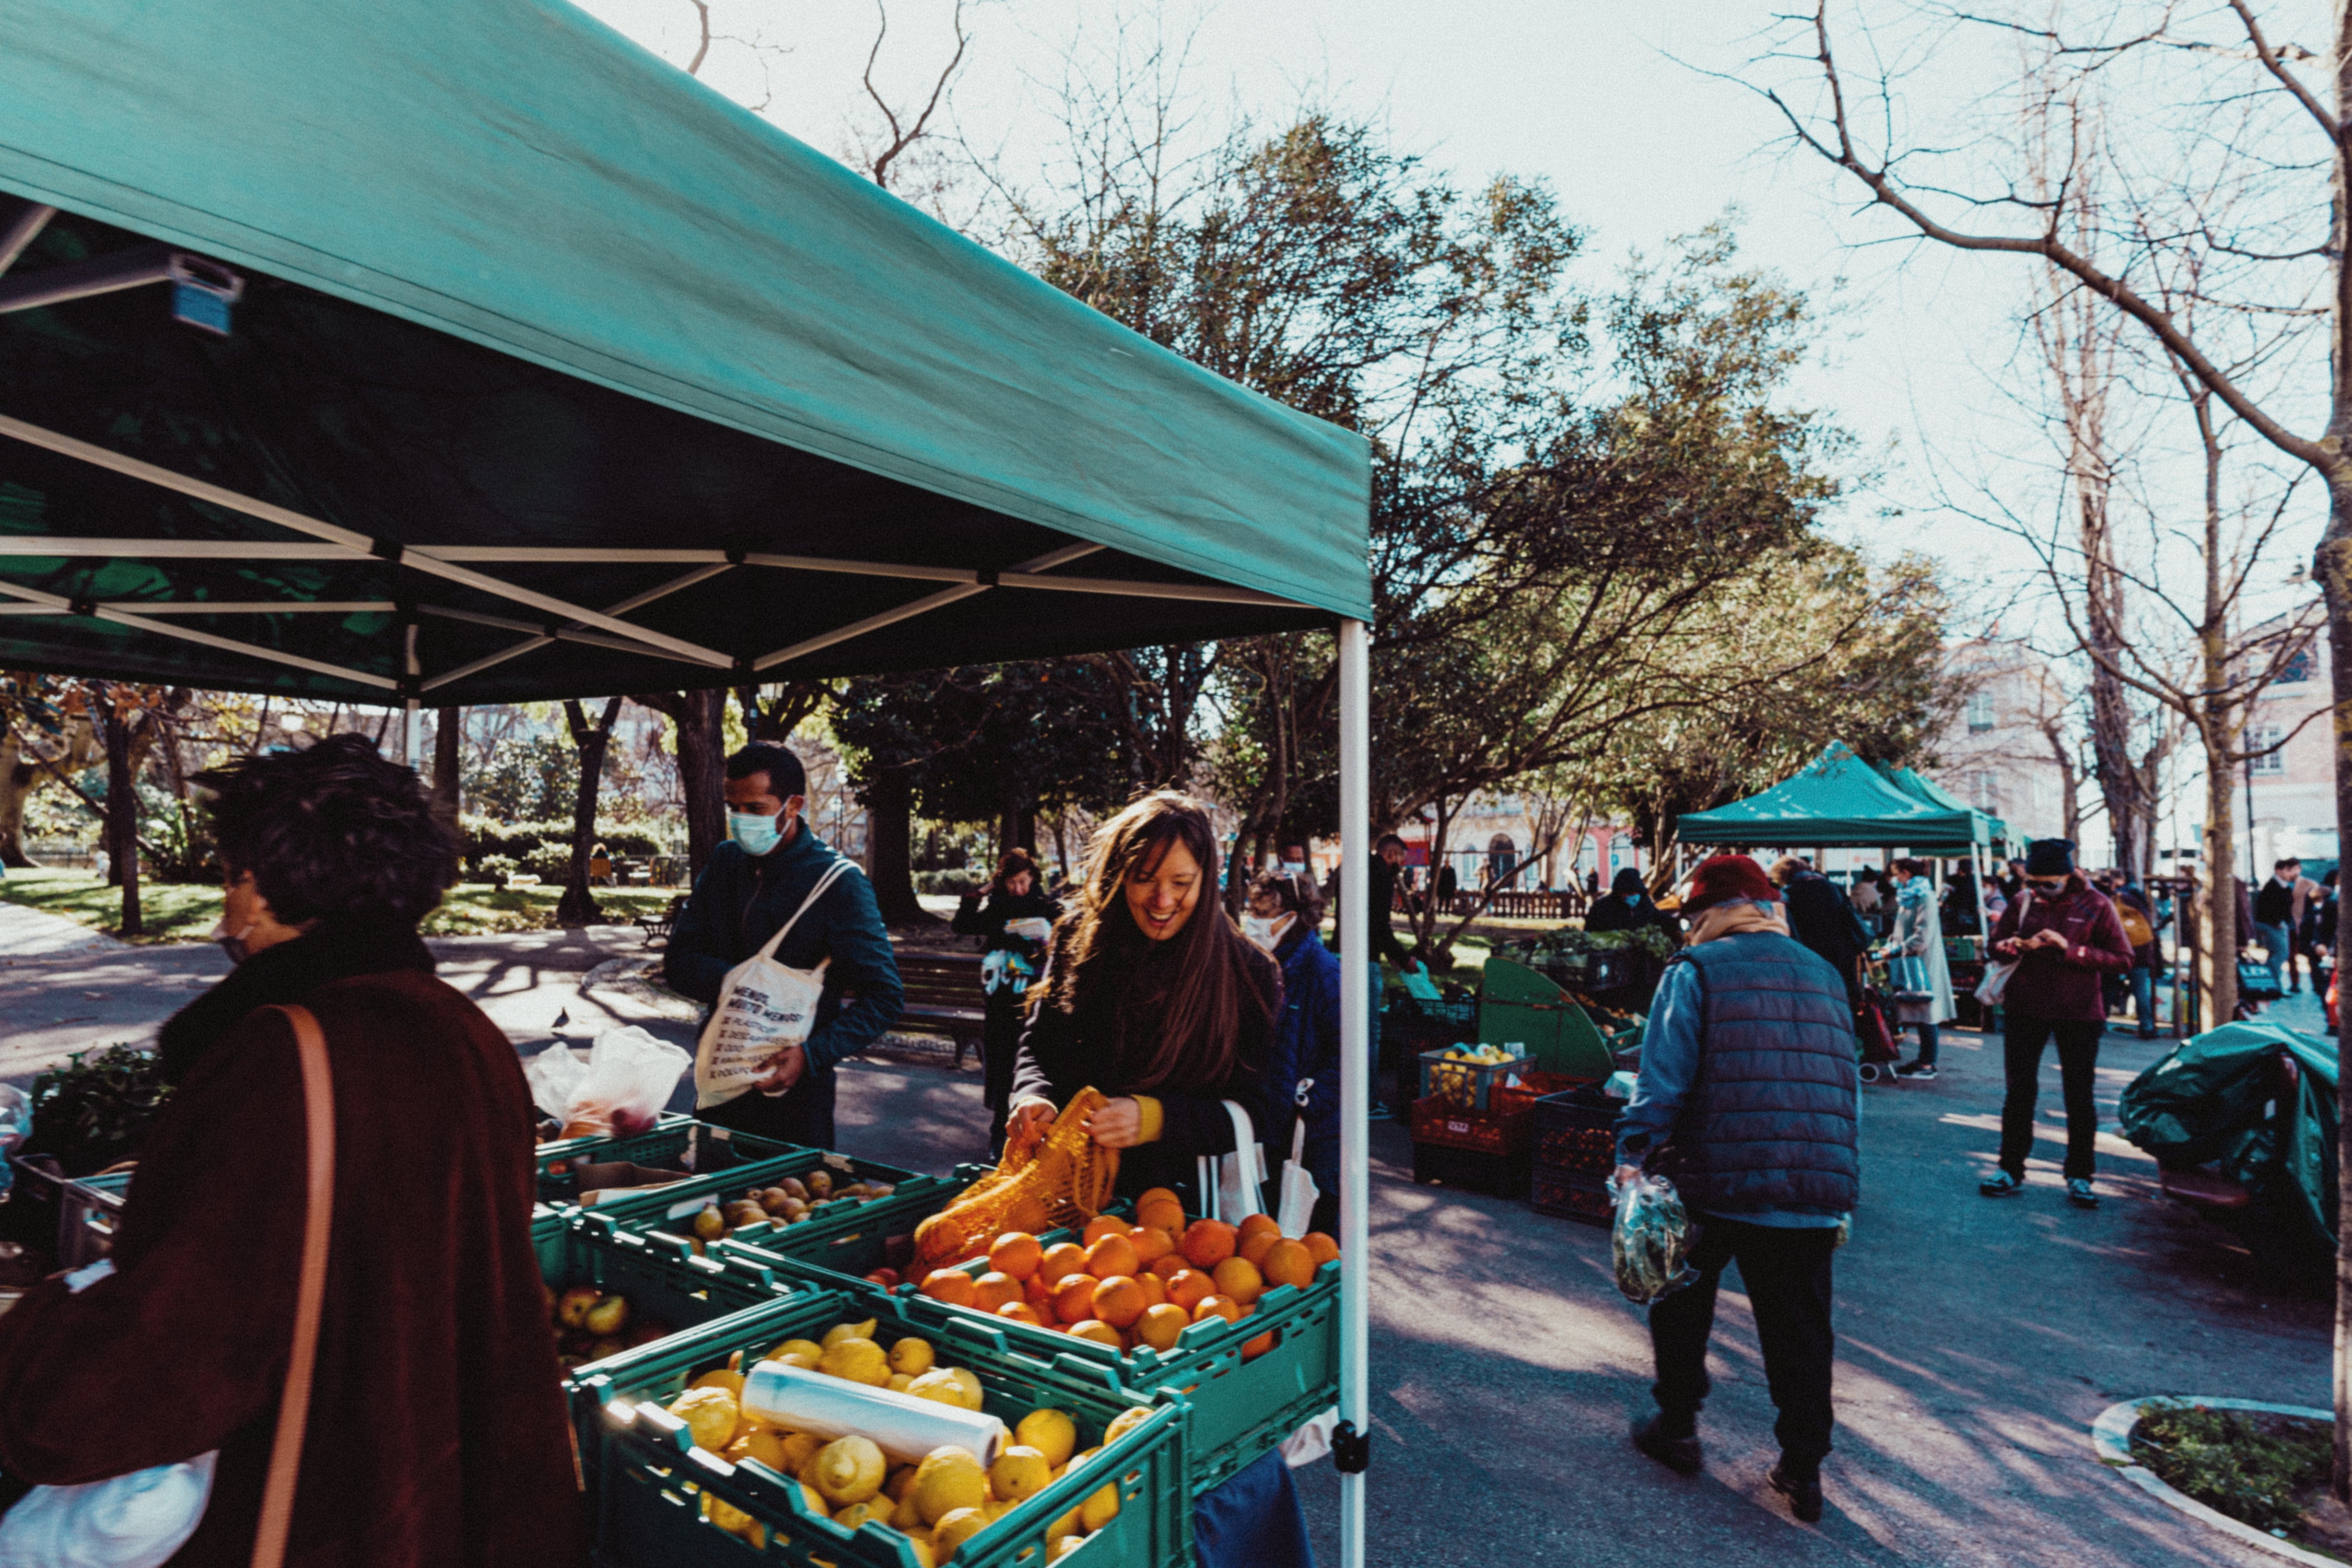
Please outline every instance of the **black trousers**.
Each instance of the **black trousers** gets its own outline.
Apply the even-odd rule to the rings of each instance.
[[[754,1090],[698,1114],[703,1120],[735,1130],[807,1147],[833,1150],[835,1131],[835,1070],[829,1068],[810,1071],[786,1094],[773,1098]]]
[[[2096,1060],[2105,1021],[2042,1019],[2006,1014],[2004,1043],[2005,1088],[1999,1163],[2001,1169],[2021,1181],[2034,1142],[2033,1125],[2041,1061],[2045,1045],[2055,1037],[2067,1125],[2067,1144],[2063,1173],[2067,1179],[2094,1175],[2097,1112],[2094,1095]]]
[[[1652,1304],[1649,1316],[1656,1373],[1653,1394],[1670,1428],[1694,1423],[1710,1387],[1706,1361],[1720,1279],[1727,1266],[1736,1263],[1753,1310],[1771,1398],[1779,1414],[1774,1430],[1788,1465],[1801,1476],[1811,1476],[1832,1448],[1834,1335],[1832,1322],[1833,1228],[1769,1226],[1704,1215],[1690,1260],[1700,1275],[1694,1283]]]
[[[1001,1156],[1004,1142],[1016,1054],[1025,1011],[1022,990],[1009,989],[985,998],[982,1040],[983,1100],[991,1114],[988,1153],[992,1162]]]

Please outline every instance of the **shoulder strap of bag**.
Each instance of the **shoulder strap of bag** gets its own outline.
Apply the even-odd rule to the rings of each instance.
[[[301,1066],[305,1101],[308,1180],[303,1250],[292,1345],[251,1562],[254,1568],[280,1568],[285,1553],[304,1441],[322,1308],[332,1213],[335,1157],[333,1089],[323,1034],[314,1015],[306,1007],[290,1005],[278,1007],[293,1028]]]
[[[855,868],[855,863],[845,858],[838,858],[815,884],[796,910],[761,947],[756,955],[762,960],[771,960],[783,938],[793,930],[798,921],[837,879]]]

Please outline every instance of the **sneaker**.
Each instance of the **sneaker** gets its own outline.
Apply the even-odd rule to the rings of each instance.
[[[1375,1122],[1393,1121],[1396,1118],[1393,1113],[1384,1103],[1374,1100],[1368,1110],[1368,1121]]]
[[[1784,1459],[1773,1467],[1768,1477],[1769,1486],[1788,1499],[1792,1515],[1801,1522],[1818,1523],[1822,1517],[1824,1502],[1822,1489],[1817,1474],[1810,1479],[1800,1479],[1790,1473]]]
[[[1703,1467],[1703,1449],[1696,1435],[1672,1436],[1668,1434],[1662,1412],[1635,1424],[1631,1434],[1633,1445],[1640,1452],[1680,1474],[1690,1475],[1698,1473]]]
[[[1935,1080],[1938,1076],[1938,1067],[1935,1062],[1913,1062],[1898,1065],[1895,1070],[1899,1078],[1926,1080]]]
[[[2094,1191],[2092,1182],[2087,1178],[2071,1178],[2067,1184],[2067,1195],[2069,1203],[2074,1206],[2084,1209],[2096,1209],[2100,1204],[2100,1199]]]
[[[2006,1172],[1997,1172],[1994,1175],[1981,1180],[1979,1186],[1979,1194],[1988,1197],[2000,1197],[2010,1195],[2021,1190],[2022,1184],[2021,1179]]]

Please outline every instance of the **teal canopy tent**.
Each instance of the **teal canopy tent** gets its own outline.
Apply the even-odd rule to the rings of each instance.
[[[0,30],[0,665],[375,701],[469,702],[935,666],[1307,626],[1369,615],[1367,444],[1212,375],[961,237],[555,0],[393,0],[361,7],[175,0],[129,7],[23,0]]]
[[[0,667],[408,705],[533,700],[1000,660],[1337,624],[1339,655],[1342,924],[1349,952],[1367,950],[1370,466],[1365,441],[1215,377],[967,241],[555,0],[16,2],[0,15]],[[1341,1441],[1365,1431],[1369,995],[1342,987],[1342,1159]],[[1342,1477],[1341,1559],[1363,1562],[1363,1475]]]
[[[1832,742],[1802,772],[1759,794],[1709,811],[1685,814],[1677,820],[1677,837],[1688,844],[1772,847],[1906,847],[1920,855],[1971,857],[1978,848],[2005,842],[2008,829],[2000,820],[1964,805],[1909,769],[1883,770],[1860,759],[1843,742]]]

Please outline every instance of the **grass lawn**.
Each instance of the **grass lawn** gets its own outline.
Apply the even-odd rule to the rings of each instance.
[[[421,928],[427,936],[488,934],[553,929],[561,887],[542,886],[495,889],[484,885],[462,884],[452,889]],[[0,899],[67,917],[112,935],[120,935],[121,893],[98,875],[82,870],[33,869],[10,871],[0,884]],[[221,893],[215,886],[142,882],[142,942],[204,940],[220,917]],[[607,922],[624,922],[639,914],[658,914],[678,890],[667,888],[596,889],[596,898]]]

